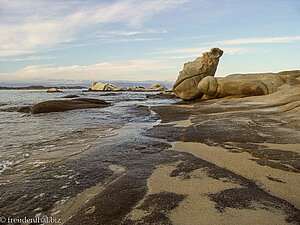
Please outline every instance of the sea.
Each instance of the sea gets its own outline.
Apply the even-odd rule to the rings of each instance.
[[[0,90],[0,187],[22,180],[39,169],[67,160],[71,157],[78,156],[93,149],[98,149],[108,137],[116,136],[118,141],[124,137],[135,136],[159,122],[159,117],[153,112],[148,110],[150,106],[165,105],[172,104],[178,101],[177,99],[169,99],[147,98],[147,95],[154,95],[158,93],[154,92],[84,92],[80,89],[66,89],[62,92],[52,93],[47,93],[46,90]],[[78,95],[79,97],[100,99],[111,103],[111,106],[104,108],[98,108],[74,110],[62,112],[35,114],[17,112],[18,108],[25,106],[30,106],[48,100],[63,100],[65,95]],[[141,116],[137,117],[137,109]],[[140,109],[148,109],[145,111]]]

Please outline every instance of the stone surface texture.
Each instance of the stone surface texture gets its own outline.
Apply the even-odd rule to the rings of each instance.
[[[223,53],[223,51],[217,48],[213,48],[209,52],[205,52],[203,55],[192,62],[185,63],[183,70],[179,72],[179,75],[173,87],[174,93],[179,97],[185,100],[189,100],[198,98],[202,97],[203,93],[199,91],[198,87],[198,83],[204,78],[208,76],[214,76],[216,71],[219,60]]]
[[[199,91],[205,94],[202,99],[221,98],[221,97],[232,96],[238,97],[253,96],[264,95],[271,94],[277,91],[279,87],[285,84],[292,86],[300,84],[300,70],[296,71],[286,71],[278,73],[272,73],[250,74],[237,74],[229,75],[223,78],[221,77],[205,77],[198,85]]]

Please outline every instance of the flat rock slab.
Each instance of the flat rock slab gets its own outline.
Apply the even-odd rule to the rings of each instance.
[[[77,98],[79,99],[67,100],[52,100],[39,103],[35,105],[30,108],[30,112],[33,114],[43,113],[56,112],[60,112],[77,109],[94,108],[108,107],[107,106],[111,105],[105,101],[97,99],[83,98]]]

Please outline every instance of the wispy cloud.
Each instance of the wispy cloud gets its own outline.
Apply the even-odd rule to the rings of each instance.
[[[75,1],[61,2],[57,0],[50,1],[18,0],[13,1],[7,0],[0,0],[0,9],[1,13],[0,18],[1,22],[0,29],[0,57],[12,55],[29,54],[50,48],[58,44],[68,43],[78,40],[80,35],[85,36],[89,34],[93,34],[93,30],[105,30],[104,25],[117,23],[129,28],[141,28],[143,23],[148,19],[157,13],[172,8],[177,7],[190,0],[147,0],[143,1],[133,0],[120,0],[112,2],[101,3],[93,1],[83,1],[85,2]],[[126,32],[122,31],[118,34],[128,36],[137,34],[142,31],[130,32]],[[118,31],[112,31],[102,35],[116,34]]]
[[[300,41],[300,36],[287,36],[285,37],[281,37],[259,38],[253,38],[237,39],[217,41],[211,42],[203,43],[203,47],[193,48],[181,48],[162,51],[158,52],[161,54],[165,54],[170,55],[169,58],[174,59],[181,59],[188,58],[197,57],[201,56],[203,52],[209,51],[213,47],[221,47],[224,52],[229,55],[244,54],[250,54],[258,52],[257,48],[254,48],[255,44],[260,44],[264,43],[265,44],[288,43],[298,41]],[[242,47],[234,46],[237,45],[246,45]]]
[[[56,56],[25,56],[27,57],[17,58],[0,58],[0,61],[8,62],[11,61],[9,62],[25,61],[41,60],[55,59],[59,57]]]
[[[300,36],[288,36],[284,37],[280,37],[262,38],[253,38],[239,39],[225,40],[217,42],[213,42],[216,44],[225,45],[235,45],[252,44],[271,43],[286,43],[290,42],[299,41],[300,40]]]
[[[15,72],[7,73],[0,73],[0,79],[6,81],[11,81],[12,76],[16,81],[26,81],[52,79],[80,80],[84,79],[95,80],[120,80],[124,79],[129,80],[144,80],[151,79],[164,80],[168,80],[165,76],[162,78],[160,73],[157,73],[157,77],[153,76],[153,75],[149,77],[145,76],[138,78],[137,79],[137,75],[142,72],[153,71],[151,72],[170,70],[174,69],[173,65],[167,64],[166,62],[157,60],[130,60],[132,61],[110,62],[101,62],[101,63],[83,66],[77,65],[58,67],[52,67],[55,65],[34,65],[28,66],[22,69]]]
[[[170,58],[173,59],[181,59],[188,58],[197,57],[201,56],[203,52],[206,52],[210,50],[214,45],[213,45],[209,47],[208,46],[197,48],[189,48],[175,49],[166,51],[162,51],[161,54],[167,54],[172,55],[168,57]],[[225,47],[221,49],[227,52],[225,53],[230,55],[239,54],[253,53],[255,51],[251,48],[243,47]]]

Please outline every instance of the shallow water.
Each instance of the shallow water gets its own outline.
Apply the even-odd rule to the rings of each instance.
[[[146,95],[150,93],[134,92],[111,92],[107,93],[101,92],[82,92],[82,90],[66,90],[62,93],[48,93],[44,90],[0,90],[0,97],[0,185],[4,185],[10,183],[27,175],[39,168],[44,168],[54,163],[60,162],[74,156],[89,150],[95,146],[100,146],[103,139],[116,135],[122,138],[122,132],[129,132],[125,129],[121,130],[128,123],[134,124],[137,116],[132,112],[138,105],[148,106],[152,105],[169,104],[177,100],[161,99],[147,99]],[[20,113],[13,110],[18,107],[32,105],[47,100],[62,99],[61,97],[74,93],[80,97],[101,99],[112,103],[112,106],[106,108],[88,109],[34,115],[25,113]],[[145,129],[153,124],[154,120],[150,121],[149,117],[154,117],[146,113],[144,119],[136,123],[132,132],[137,132],[141,129]]]

